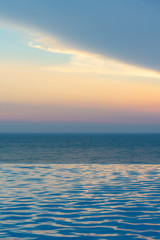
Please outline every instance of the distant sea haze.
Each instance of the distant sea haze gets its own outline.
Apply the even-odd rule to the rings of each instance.
[[[160,164],[160,134],[77,134],[28,134],[8,134],[4,134],[0,133],[0,162],[3,163],[40,164],[78,164],[127,164]]]

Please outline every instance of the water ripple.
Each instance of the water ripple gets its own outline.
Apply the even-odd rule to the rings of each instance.
[[[151,240],[160,239],[160,165],[125,165],[120,164],[112,165],[102,165],[94,164],[90,165],[78,164],[23,165],[17,164],[2,164],[0,167],[0,183],[1,187],[0,202],[0,217],[1,221],[0,230],[0,238],[10,240],[27,239],[44,240],[55,239],[62,240],[67,239],[108,240],[125,240],[140,239]]]

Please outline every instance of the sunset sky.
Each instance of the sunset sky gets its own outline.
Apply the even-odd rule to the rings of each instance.
[[[0,0],[0,132],[160,132],[160,5],[159,1],[155,0],[79,0]]]

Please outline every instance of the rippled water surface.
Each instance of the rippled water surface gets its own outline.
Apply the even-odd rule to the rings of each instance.
[[[0,239],[14,240],[21,239],[32,239],[43,240],[56,239],[60,240],[64,239],[107,240],[112,240],[144,239],[149,240],[160,239],[160,165],[124,164],[103,165],[97,164],[46,164],[33,165],[25,164],[0,164],[0,171],[1,186],[0,195]]]

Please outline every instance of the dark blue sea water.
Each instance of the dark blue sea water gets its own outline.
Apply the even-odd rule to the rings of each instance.
[[[160,134],[0,134],[0,162],[5,163],[25,163],[34,164],[41,163],[46,164],[50,163],[83,164],[89,163],[96,164],[106,164],[110,163],[125,164],[141,163],[142,164],[156,164],[160,163]]]
[[[44,240],[56,239],[59,240],[71,239],[94,240],[126,240],[138,239],[153,240],[160,240],[160,135],[156,134],[116,134],[112,135],[102,134],[0,134],[0,239],[13,240],[25,239]]]

